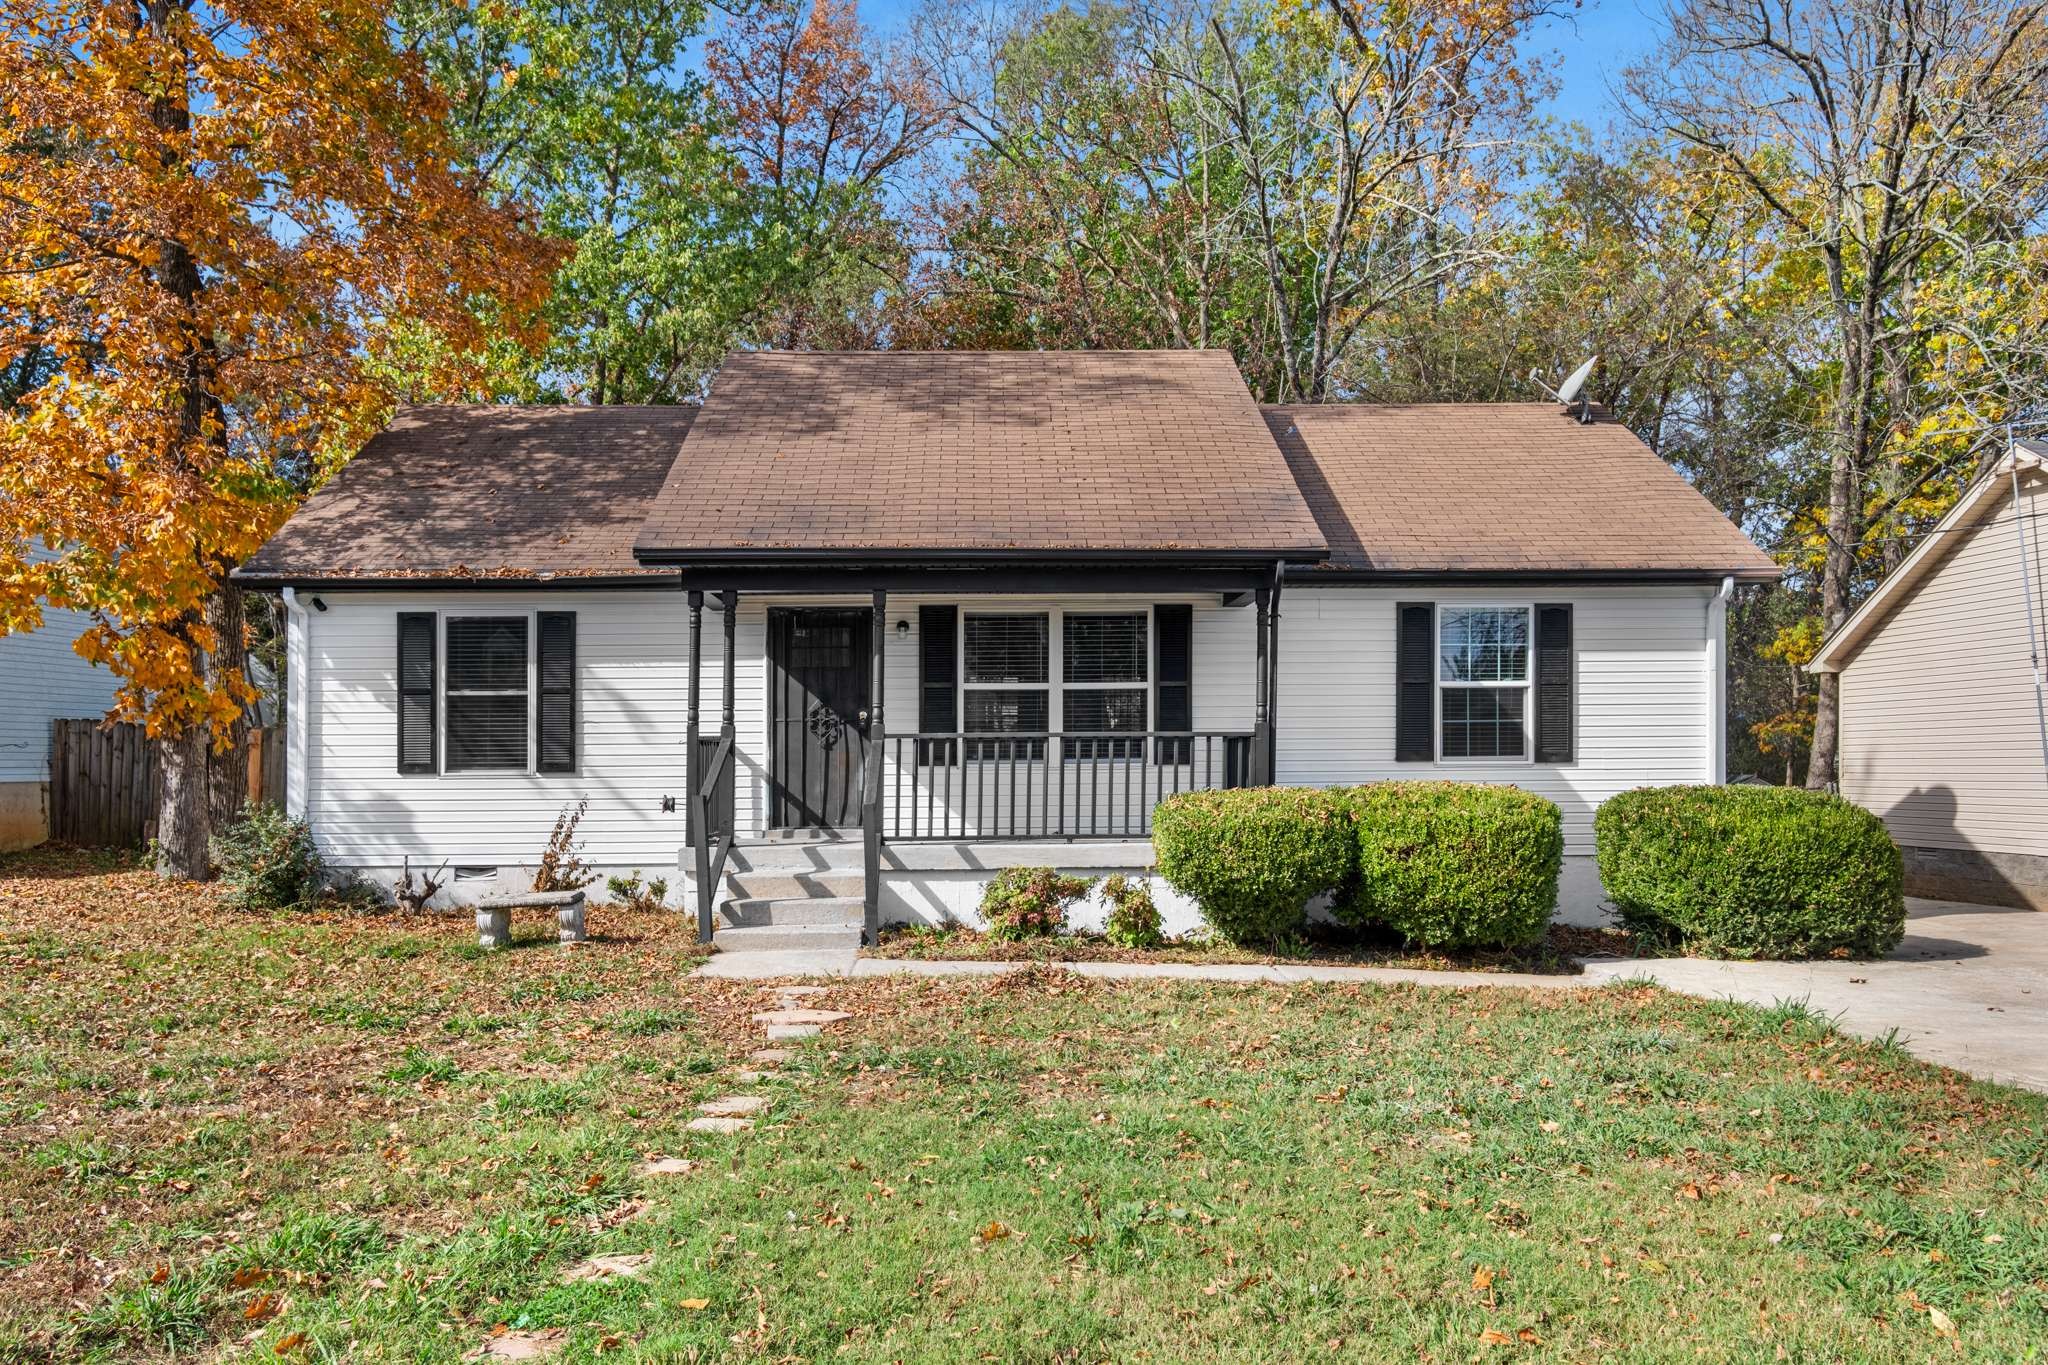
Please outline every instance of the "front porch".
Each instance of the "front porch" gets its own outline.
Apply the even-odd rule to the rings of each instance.
[[[853,935],[870,944],[886,921],[945,914],[964,879],[1018,863],[1075,863],[1140,873],[1151,864],[1152,811],[1176,793],[1267,784],[1273,775],[1279,579],[1268,565],[1219,573],[1012,576],[968,590],[922,575],[859,595],[818,593],[796,583],[688,591],[686,847],[680,859],[703,941],[777,948]],[[715,717],[704,713],[707,693],[720,702]]]

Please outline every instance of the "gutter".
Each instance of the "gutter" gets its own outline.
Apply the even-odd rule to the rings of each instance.
[[[1706,603],[1706,658],[1708,760],[1707,781],[1711,784],[1725,784],[1727,780],[1727,708],[1726,613],[1736,587],[1735,575],[1723,576],[1717,591]]]

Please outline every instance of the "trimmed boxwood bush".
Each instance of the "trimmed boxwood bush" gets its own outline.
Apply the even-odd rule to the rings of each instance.
[[[1345,881],[1354,859],[1350,820],[1342,802],[1320,788],[1257,788],[1186,793],[1168,798],[1155,811],[1153,839],[1159,870],[1169,885],[1195,902],[1208,926],[1222,937],[1235,944],[1268,946],[1304,928],[1308,899]]]
[[[1844,951],[1857,956],[1880,956],[1898,945],[1904,931],[1902,854],[1878,817],[1836,796],[1796,789],[1755,786],[1681,786],[1633,790],[1603,803],[1595,819],[1597,863],[1608,894],[1631,926],[1666,931],[1697,952],[1737,958],[1798,958]]]
[[[1396,781],[1360,786],[1341,793],[1353,815],[1358,855],[1356,876],[1332,907],[1333,916],[1354,925],[1383,924],[1414,944],[1448,948],[1518,946],[1542,936],[1555,910],[1563,847],[1561,814],[1554,802],[1511,786],[1451,781]]]

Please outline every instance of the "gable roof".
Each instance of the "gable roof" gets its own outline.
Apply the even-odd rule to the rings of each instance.
[[[1923,580],[1934,572],[1963,538],[1958,534],[1991,518],[2010,494],[2015,470],[2023,478],[2039,477],[2048,467],[2048,443],[2020,440],[1967,490],[1955,505],[1839,627],[1822,644],[1807,668],[1812,673],[1837,673],[1847,665],[1856,652]]]
[[[1324,541],[1228,351],[881,353],[736,352],[722,365],[689,440],[638,536],[637,551],[648,562],[774,561],[807,556],[874,558],[905,551],[922,560],[1019,556],[1153,555],[1176,558],[1320,558]]]
[[[1624,426],[1606,416],[1583,426],[1548,404],[1301,405],[1267,407],[1264,416],[1332,550],[1322,570],[1372,575],[1593,573],[1725,576],[1764,582],[1779,577],[1779,567],[1673,469]]]
[[[674,580],[674,572],[638,563],[631,542],[698,412],[694,407],[569,406],[523,407],[478,405],[405,408],[286,523],[234,576],[251,586],[439,578],[601,582],[613,580]]]

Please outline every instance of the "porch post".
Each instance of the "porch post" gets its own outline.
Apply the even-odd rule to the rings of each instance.
[[[886,592],[877,588],[872,597],[871,650],[871,682],[866,757],[863,773],[864,907],[863,941],[871,946],[878,941],[882,835],[881,826],[883,765],[886,761],[886,732],[884,706],[885,666],[885,645],[887,626]]]
[[[1280,605],[1283,576],[1281,564],[1275,563],[1270,601],[1269,638],[1267,653],[1268,680],[1267,684],[1265,773],[1268,783],[1277,781],[1277,710],[1280,669]]]
[[[686,778],[684,800],[686,816],[686,830],[693,855],[699,942],[711,942],[713,890],[710,886],[708,836],[699,808],[698,791],[704,779],[700,739],[701,713],[701,658],[703,594],[699,589],[688,592],[689,620],[689,654],[686,735]]]
[[[1273,634],[1271,625],[1272,595],[1269,587],[1262,585],[1255,591],[1256,635],[1255,705],[1255,730],[1250,761],[1250,783],[1254,786],[1270,785],[1271,691],[1272,675],[1270,654]]]

